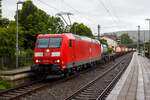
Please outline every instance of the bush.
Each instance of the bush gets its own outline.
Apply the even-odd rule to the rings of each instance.
[[[112,48],[108,47],[108,54],[111,54],[113,50]]]
[[[31,49],[27,49],[27,50],[21,52],[20,56],[24,56],[22,57],[29,56],[33,56],[34,52],[35,51]]]
[[[13,87],[12,86],[12,84],[5,80],[1,77],[0,78],[0,89],[5,89]]]
[[[8,70],[8,67],[4,66],[2,66],[1,65],[0,70]]]
[[[31,49],[27,49],[26,52],[26,56],[33,56],[34,52],[35,51]]]

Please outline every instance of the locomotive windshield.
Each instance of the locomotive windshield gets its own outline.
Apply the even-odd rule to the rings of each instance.
[[[37,44],[37,48],[60,48],[61,46],[62,38],[61,37],[58,37],[54,38],[39,38]]]
[[[50,40],[49,47],[52,48],[60,48],[61,46],[62,38],[50,38]]]
[[[37,44],[37,48],[48,48],[48,44],[49,38],[39,38]]]

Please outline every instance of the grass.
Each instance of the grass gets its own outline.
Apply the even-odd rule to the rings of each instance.
[[[16,69],[16,66],[14,65],[12,66],[0,66],[0,70],[4,71],[9,70]],[[19,64],[19,68],[21,68],[33,65],[33,63],[21,63],[23,64]]]
[[[8,70],[8,67],[4,66],[2,66],[1,65],[0,70]]]
[[[13,87],[13,85],[9,82],[5,80],[1,77],[0,78],[0,89],[5,89]]]
[[[60,93],[63,94],[64,90],[62,89],[60,89]]]
[[[80,74],[80,77],[83,78],[85,76],[82,74]]]

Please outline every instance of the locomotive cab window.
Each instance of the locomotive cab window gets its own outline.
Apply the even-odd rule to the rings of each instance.
[[[39,38],[37,42],[37,48],[48,48],[48,44],[49,38]]]
[[[49,47],[52,48],[60,48],[61,47],[62,39],[61,37],[58,37],[54,38],[50,38]]]
[[[58,37],[54,38],[39,38],[37,42],[37,48],[60,48],[61,47],[62,39],[61,37]]]
[[[72,47],[72,42],[73,41],[69,40],[69,47]]]

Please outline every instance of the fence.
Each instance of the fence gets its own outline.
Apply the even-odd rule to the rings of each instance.
[[[4,56],[2,57],[0,57],[0,67],[4,66],[9,67],[15,67],[16,65],[16,57],[12,57]],[[19,68],[20,66],[24,66],[29,64],[32,64],[33,62],[33,57],[29,56],[25,56],[27,57],[18,57]]]

